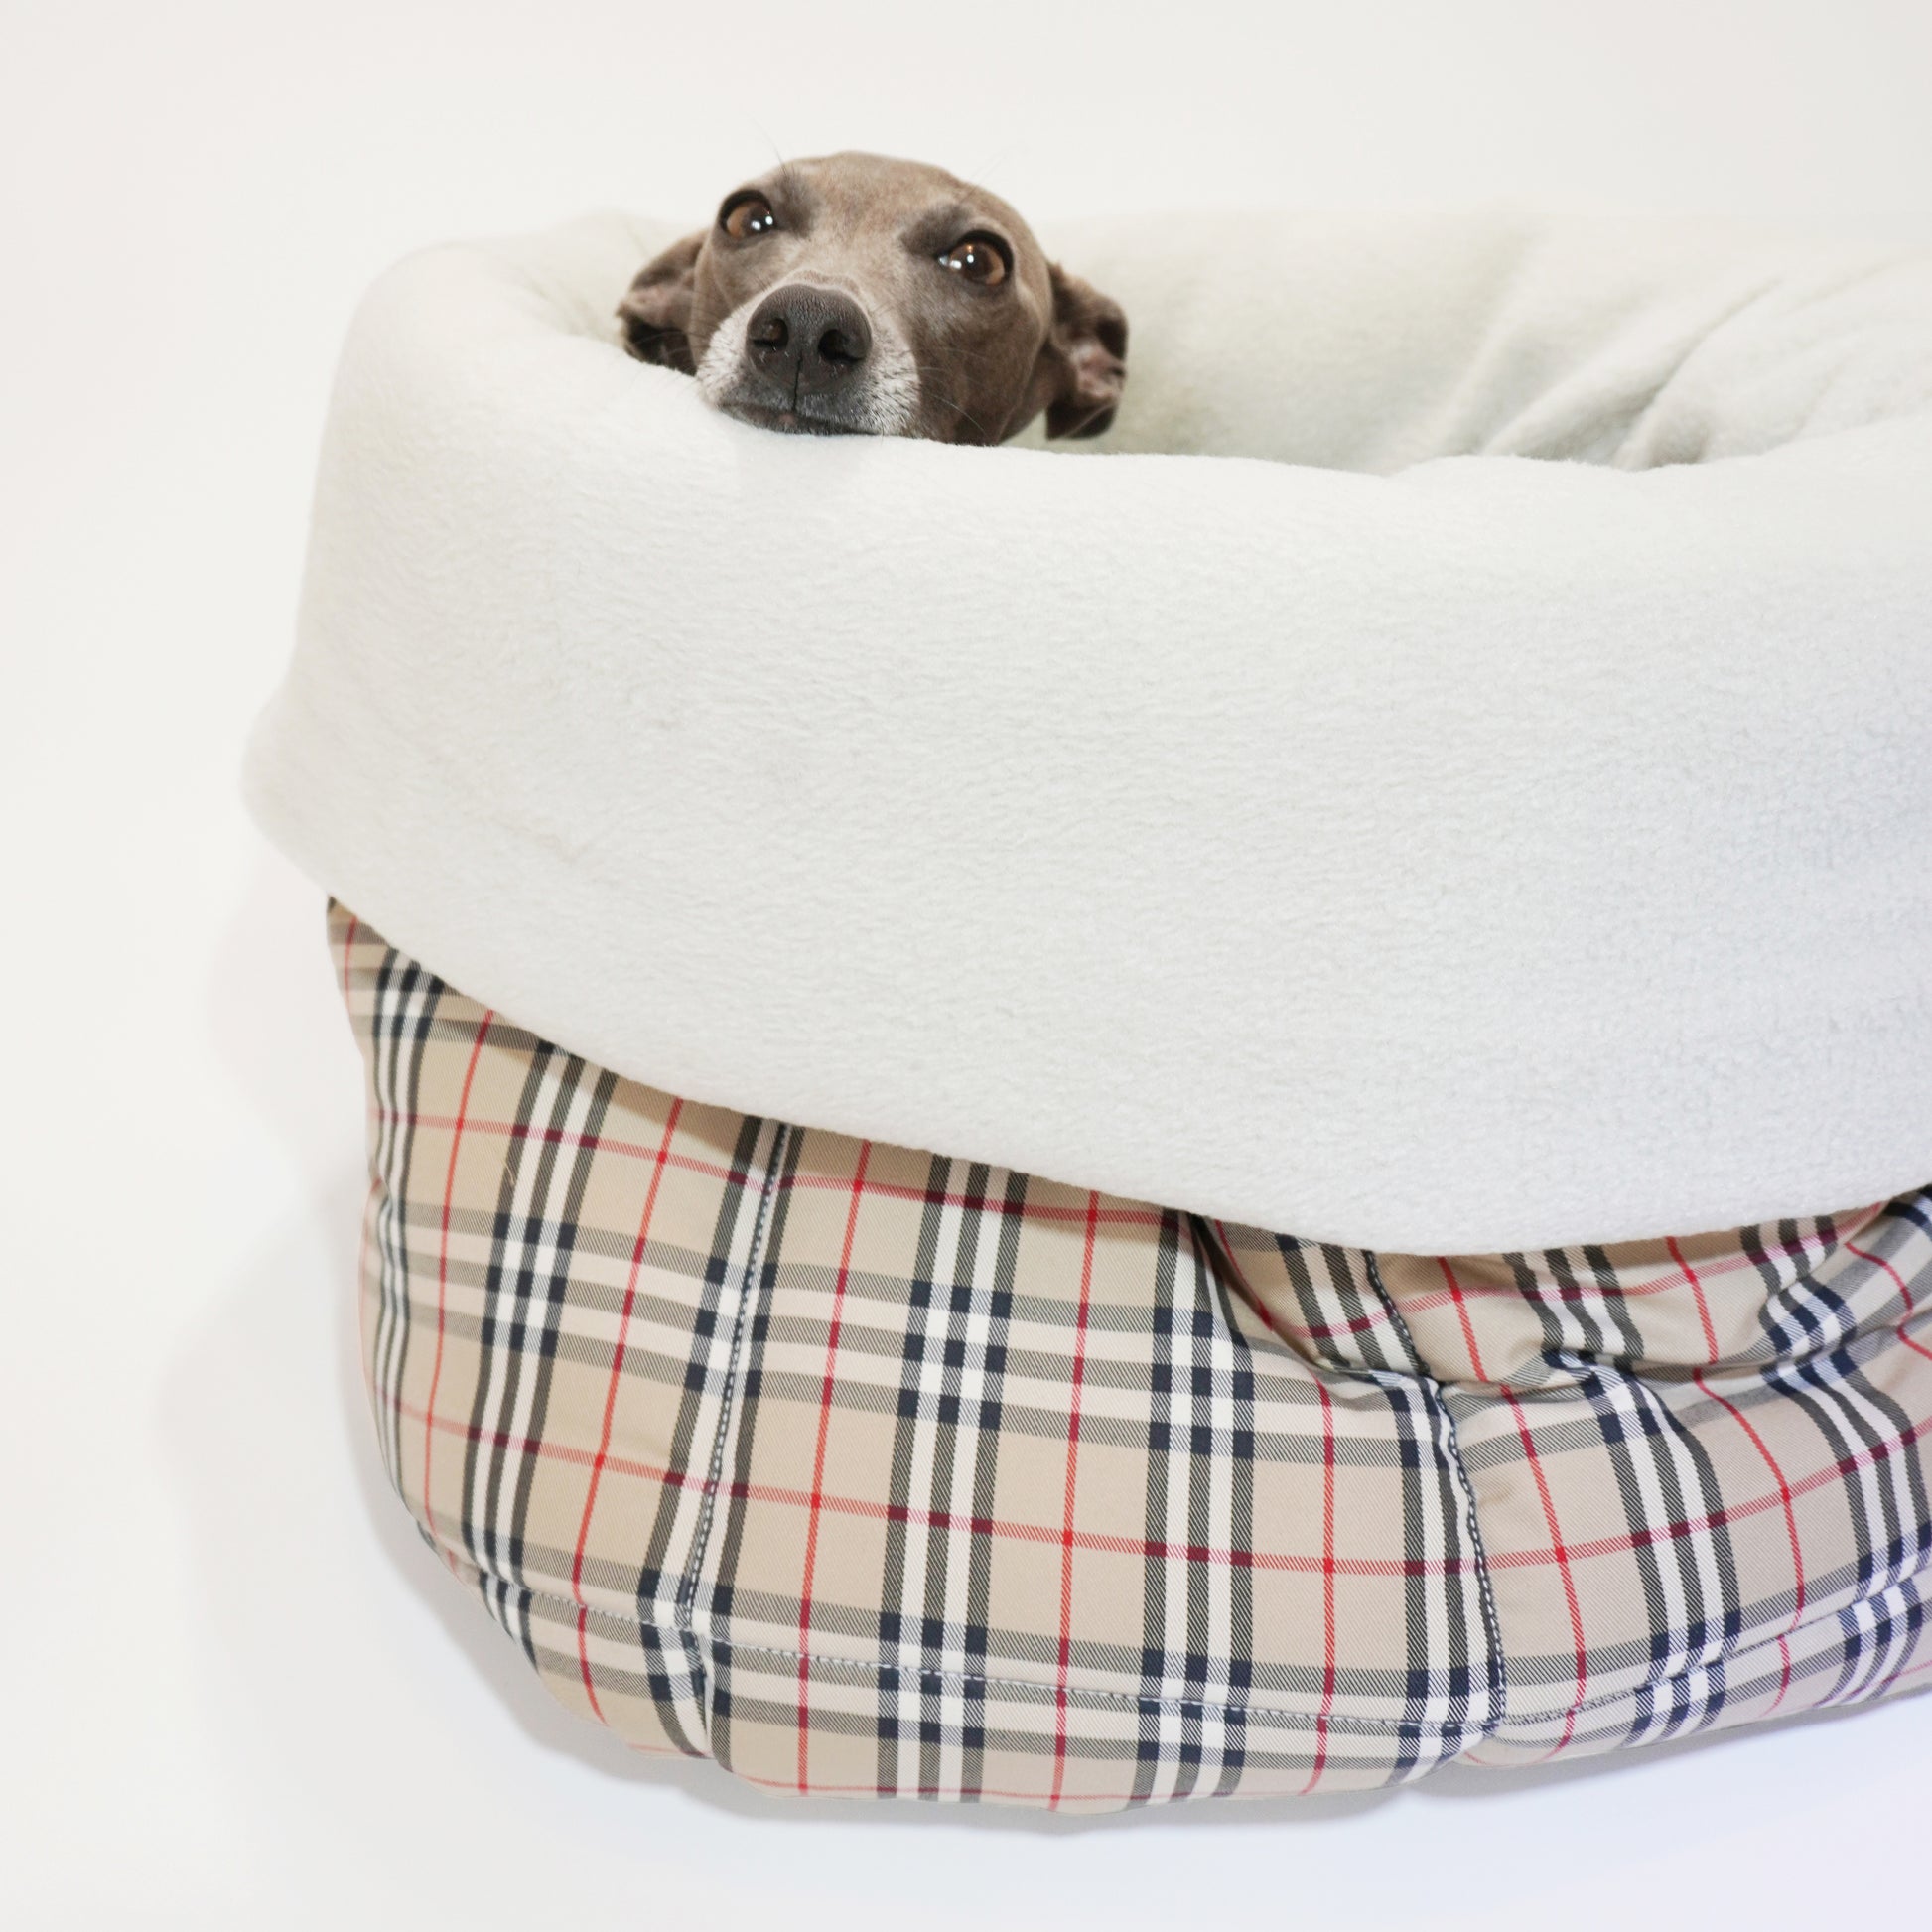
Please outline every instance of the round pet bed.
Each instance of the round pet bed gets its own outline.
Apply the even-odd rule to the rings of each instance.
[[[641,1746],[706,1752],[770,1786],[1089,1806],[1386,1782],[1459,1754],[1492,1763],[1636,1743],[1921,1682],[1932,1358],[1916,1329],[1932,1242],[1932,262],[1603,218],[1241,216],[1076,230],[1063,255],[1125,306],[1135,333],[1127,403],[1095,459],[748,430],[615,345],[616,298],[671,231],[617,218],[414,257],[376,285],[352,333],[330,418],[296,658],[251,747],[250,799],[271,836],[333,895],[342,983],[368,1056],[374,1129],[364,1340],[389,1470],[430,1537],[565,1697]]]

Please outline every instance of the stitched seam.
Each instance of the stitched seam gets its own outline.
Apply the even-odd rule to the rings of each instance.
[[[1623,1688],[1598,1692],[1566,1705],[1539,1712],[1511,1712],[1507,1721],[1517,1725],[1542,1724],[1588,1712],[1643,1695],[1659,1693],[1713,1671],[1725,1670],[1775,1639],[1767,1640],[1741,1631],[1735,1639],[1721,1645],[1702,1663],[1692,1663],[1675,1670],[1660,1669]],[[1877,1600],[1887,1590],[1926,1575],[1932,1568],[1932,1553],[1914,1569],[1903,1573],[1893,1584],[1856,1595],[1835,1609],[1822,1609],[1785,1632],[1787,1639],[1842,1618],[1847,1613]],[[1642,1384],[1646,1379],[1629,1371],[1597,1370],[1599,1377],[1616,1372],[1623,1381]],[[1543,1391],[1530,1391],[1522,1397],[1526,1400]]]
[[[690,1560],[680,1585],[673,1626],[688,1643],[695,1645],[694,1615],[700,1569],[706,1552],[722,1474],[722,1466],[734,1406],[738,1366],[747,1319],[761,1259],[768,1212],[792,1129],[782,1122],[776,1125],[744,1270],[720,1403],[721,1414],[708,1470],[705,1496]]]
[[[1408,1732],[1484,1741],[1505,1725],[1543,1725],[1627,1700],[1698,1675],[1697,1669],[1665,1675],[1548,1711],[1504,1715],[1500,1678],[1502,1651],[1486,1561],[1474,1519],[1473,1495],[1462,1467],[1452,1415],[1445,1402],[1441,1405],[1458,1477],[1469,1505],[1468,1521],[1475,1555],[1485,1630],[1492,1644],[1489,1675],[1497,1694],[1497,1713],[1488,1723],[1428,1724],[1410,1720],[1382,1720],[1330,1715],[1328,1728],[1366,1734]],[[1050,1696],[1053,1684],[932,1666],[893,1667],[862,1659],[727,1638],[706,1647],[830,1666],[880,1677],[890,1674]],[[1076,1685],[1067,1687],[1071,1696],[1141,1708],[1230,1712],[1312,1725],[1315,1712],[1263,1704],[1152,1695]],[[498,1577],[433,1538],[419,1522],[418,1531],[439,1557],[453,1556],[475,1571],[481,1586],[514,1592],[530,1603],[546,1603],[573,1620],[581,1611],[575,1601],[550,1590]],[[1843,1619],[1845,1613],[1889,1592],[1880,1591],[1808,1619],[1786,1637]],[[1726,1668],[1776,1644],[1776,1638],[1740,1646],[1713,1660],[1702,1669]],[[674,1621],[671,1633],[691,1639],[688,1618]],[[623,1624],[613,1612],[592,1610],[592,1616]],[[1436,1393],[1434,1379],[1421,1374],[1413,1379]],[[1923,1569],[1891,1586],[1895,1589],[1923,1574]],[[640,1632],[656,1622],[639,1619],[632,1627]]]
[[[1723,1651],[1705,1664],[1641,1681],[1622,1690],[1601,1693],[1575,1704],[1511,1718],[1512,1725],[1524,1726],[1543,1725],[1692,1681],[1699,1676],[1727,1671],[1778,1645],[1777,1636]],[[1876,1602],[1900,1587],[1914,1584],[1925,1574],[1923,1569],[1909,1574],[1887,1588],[1857,1598],[1835,1610],[1827,1610],[1782,1633],[1786,1642],[1826,1624],[1841,1623],[1849,1613]]]
[[[1442,1417],[1453,1476],[1462,1490],[1465,1504],[1464,1517],[1476,1573],[1480,1608],[1489,1651],[1487,1672],[1492,1702],[1488,1723],[1470,1726],[1479,1736],[1491,1736],[1506,1719],[1507,1685],[1499,1617],[1491,1573],[1479,1524],[1474,1487],[1461,1451],[1455,1418],[1440,1382],[1423,1367],[1423,1359],[1395,1301],[1382,1279],[1376,1253],[1363,1249],[1366,1273],[1414,1364],[1416,1381]]]
[[[1435,1378],[1420,1370],[1421,1359],[1393,1299],[1382,1281],[1375,1254],[1363,1251],[1369,1276],[1418,1366],[1417,1380],[1426,1386],[1441,1405],[1456,1474],[1468,1503],[1467,1522],[1475,1558],[1484,1616],[1492,1647],[1491,1679],[1496,1695],[1496,1714],[1482,1734],[1491,1735],[1504,1725],[1536,1725],[1552,1723],[1693,1680],[1701,1672],[1729,1668],[1769,1644],[1740,1642],[1722,1649],[1705,1663],[1673,1672],[1659,1672],[1632,1685],[1599,1693],[1544,1712],[1508,1713],[1504,1652],[1490,1570],[1480,1534],[1473,1484],[1463,1460],[1453,1413]],[[1880,1592],[1868,1592],[1834,1610],[1825,1610],[1786,1633],[1787,1638],[1837,1619],[1858,1605],[1874,1600]],[[1922,1575],[1932,1567],[1928,1562],[1899,1582]],[[1526,1391],[1526,1398],[1544,1391]]]
[[[1052,1681],[1017,1679],[934,1666],[892,1666],[815,1650],[809,1651],[730,1638],[715,1641],[711,1648],[774,1657],[790,1663],[809,1662],[881,1677],[893,1675],[1027,1692],[1051,1699],[1057,1687]],[[1220,1711],[1283,1719],[1312,1725],[1316,1721],[1316,1711],[1228,1701],[1157,1696],[1070,1684],[1067,1695],[1133,1706],[1208,1712]],[[1410,1720],[1384,1720],[1331,1716],[1327,1721],[1329,1727],[1377,1733],[1404,1731],[1474,1737],[1480,1727],[1469,1724],[1431,1724]],[[533,1586],[511,1584],[479,1571],[480,1577],[520,1593],[531,1602],[551,1604],[574,1621],[580,1610],[575,1601]],[[648,1626],[643,1619],[632,1625],[611,1613],[593,1610],[590,1614],[642,1630]]]
[[[1542,1724],[1577,1715],[1692,1681],[1699,1676],[1727,1670],[1778,1644],[1776,1635],[1724,1648],[1702,1664],[1648,1678],[1625,1688],[1599,1693],[1581,1702],[1542,1713],[1527,1713],[1510,1720],[1516,1724]],[[1932,1567],[1930,1563],[1906,1574],[1887,1587],[1853,1598],[1835,1609],[1826,1609],[1781,1633],[1785,1642],[1828,1624],[1841,1623],[1851,1613],[1875,1603],[1899,1588],[1916,1585]]]

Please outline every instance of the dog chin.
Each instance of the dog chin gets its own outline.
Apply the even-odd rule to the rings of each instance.
[[[862,424],[792,407],[780,407],[747,398],[727,397],[716,403],[723,413],[754,426],[789,434],[827,436],[875,434]]]

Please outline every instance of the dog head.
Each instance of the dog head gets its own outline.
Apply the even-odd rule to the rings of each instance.
[[[878,156],[849,153],[785,164],[727,195],[711,226],[672,245],[638,274],[619,310],[630,353],[695,375],[706,402],[746,421],[788,432],[904,435],[958,443],[1001,443],[1045,410],[1048,436],[1095,436],[1110,424],[1124,385],[1127,326],[1119,306],[1047,260],[1028,226],[1007,203],[936,168]]]

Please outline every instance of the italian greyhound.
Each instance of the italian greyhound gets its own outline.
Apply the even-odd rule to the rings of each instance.
[[[712,224],[672,245],[640,271],[618,310],[631,355],[694,375],[705,402],[746,422],[788,433],[903,435],[956,443],[1000,444],[1045,410],[1048,437],[1096,436],[1112,422],[1126,376],[1127,324],[1120,306],[1047,259],[1025,222],[1005,201],[931,166],[859,152],[785,163],[726,196]]]

